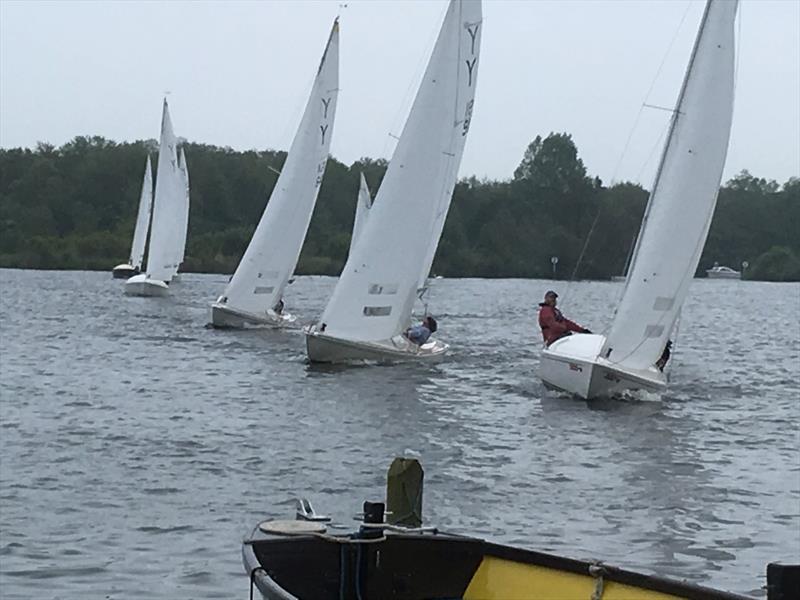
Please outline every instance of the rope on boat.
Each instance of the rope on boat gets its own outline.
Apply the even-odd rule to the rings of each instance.
[[[312,533],[311,535],[319,538],[325,541],[346,545],[356,545],[378,543],[386,541],[387,537],[384,535],[378,538],[365,539],[361,538],[352,538],[344,536],[335,536],[322,533]]]
[[[606,573],[605,566],[600,562],[595,562],[590,565],[588,571],[590,576],[594,577],[596,579],[595,588],[589,600],[602,600],[604,592],[604,581],[603,577]]]
[[[250,581],[249,600],[254,600],[255,575],[257,571],[262,571],[266,574],[266,571],[260,566],[253,568],[250,572]]]

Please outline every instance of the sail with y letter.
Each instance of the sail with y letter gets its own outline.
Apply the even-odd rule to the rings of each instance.
[[[211,320],[213,326],[238,328],[255,325],[280,326],[293,321],[294,317],[283,311],[283,293],[294,272],[310,222],[327,162],[332,135],[339,85],[339,27],[338,19],[333,24],[304,113],[284,164],[262,217],[246,250],[233,276],[223,293],[211,306]]]
[[[308,359],[318,362],[342,362],[372,360],[389,362],[441,358],[447,350],[448,345],[436,339],[417,346],[403,335],[411,323],[411,314],[420,280],[426,278],[432,262],[452,196],[473,111],[482,24],[480,0],[451,0],[419,89],[365,225],[352,249],[332,295],[318,323],[306,331]]]

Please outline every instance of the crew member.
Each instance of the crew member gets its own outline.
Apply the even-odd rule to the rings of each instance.
[[[410,341],[419,346],[421,346],[427,342],[431,335],[431,334],[436,332],[438,327],[436,320],[431,316],[426,316],[420,324],[409,328],[405,331],[405,335]]]
[[[591,331],[564,317],[560,310],[556,307],[558,295],[554,291],[550,290],[545,293],[544,302],[539,304],[540,308],[538,321],[540,326],[545,344],[548,346],[558,339],[565,336],[574,333],[591,333]]]

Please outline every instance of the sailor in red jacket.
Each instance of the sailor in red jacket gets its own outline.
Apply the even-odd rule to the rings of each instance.
[[[543,338],[547,346],[564,336],[569,335],[573,332],[580,333],[591,333],[591,331],[564,317],[560,310],[556,307],[558,294],[551,290],[546,292],[543,302],[539,304],[540,308],[539,315],[539,325],[542,331]]]

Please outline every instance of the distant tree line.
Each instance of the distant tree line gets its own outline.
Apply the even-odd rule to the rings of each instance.
[[[649,193],[636,183],[619,183],[606,187],[599,178],[589,176],[570,135],[556,132],[531,142],[511,180],[503,181],[464,179],[458,183],[432,272],[452,276],[552,278],[551,256],[559,256],[556,278],[606,278],[624,273],[626,260],[640,224]],[[128,258],[145,161],[148,152],[156,165],[157,144],[153,140],[118,144],[100,137],[79,137],[58,148],[41,142],[35,149],[0,149],[0,267],[107,270]],[[191,211],[185,271],[230,273],[235,269],[262,213],[286,155],[284,151],[240,151],[189,142],[185,146],[191,181]],[[742,172],[722,186],[710,233],[697,272],[701,274],[716,262],[738,269],[743,261],[749,261],[746,278],[780,281],[800,279],[800,179],[793,177],[782,185]],[[298,267],[298,274],[339,274],[346,258],[361,171],[374,194],[381,183],[388,161],[363,158],[349,166],[330,159]],[[398,223],[398,227],[415,227],[415,223]]]

